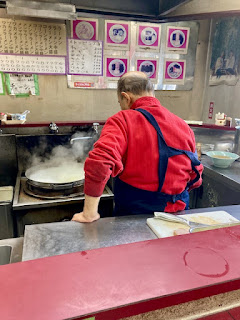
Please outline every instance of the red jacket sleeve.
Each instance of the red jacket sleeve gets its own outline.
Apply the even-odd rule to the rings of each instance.
[[[202,183],[202,173],[204,168],[202,164],[201,164],[195,168],[199,171],[200,175],[200,179],[194,184],[189,188],[189,191],[193,190],[192,189],[200,187]],[[194,180],[196,177],[196,173],[193,171],[191,171],[190,174],[190,181]],[[196,145],[195,141],[195,137],[193,132],[190,128],[191,135],[194,142],[194,145]]]
[[[122,112],[120,112],[115,115],[109,118],[105,124],[100,137],[94,145],[94,149],[90,152],[88,157],[85,162],[85,182],[84,193],[90,196],[97,197],[102,195],[105,186],[111,174],[114,177],[122,172],[123,168],[122,158],[126,150],[127,146],[127,138],[126,123],[122,115]]]

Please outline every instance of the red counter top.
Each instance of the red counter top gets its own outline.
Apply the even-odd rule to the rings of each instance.
[[[7,320],[14,319],[35,320],[52,319],[85,319],[91,316],[95,316],[97,320],[113,320],[197,299],[240,288],[240,261],[239,257],[240,237],[240,226],[208,231],[181,236],[154,240],[69,254],[19,263],[0,267],[0,281],[1,285],[0,296],[0,309],[1,319]]]

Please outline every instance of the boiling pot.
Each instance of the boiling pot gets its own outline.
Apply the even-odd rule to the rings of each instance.
[[[38,188],[46,189],[51,190],[63,190],[75,188],[80,186],[84,184],[84,163],[71,163],[67,164],[67,163],[57,166],[51,166],[48,164],[42,164],[35,166],[31,167],[25,171],[25,175],[27,179],[28,184]]]

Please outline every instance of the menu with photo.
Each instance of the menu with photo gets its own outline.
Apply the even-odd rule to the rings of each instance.
[[[97,40],[98,38],[98,21],[97,19],[83,18],[79,18],[76,20],[71,21],[72,37],[73,39],[88,40]]]
[[[139,51],[159,52],[160,50],[160,40],[161,26],[158,24],[139,23],[137,26],[137,45],[136,50]]]
[[[130,24],[127,22],[120,21],[106,20],[105,23],[105,49],[117,48],[120,50],[129,50],[130,29]]]
[[[18,54],[31,55],[66,55],[66,28],[65,24],[29,21],[22,20],[2,19],[0,17],[0,53]]]
[[[105,76],[110,79],[112,80],[116,79],[117,80],[128,71],[128,58],[124,57],[106,57],[105,66]]]
[[[184,85],[186,69],[186,60],[179,60],[169,59],[165,59],[164,66],[164,78],[163,83],[166,84],[173,84]]]
[[[178,27],[169,26],[168,25],[167,30],[167,31],[166,52],[171,53],[187,54],[188,48],[189,38],[190,32],[190,28]]]
[[[97,76],[103,75],[103,42],[101,41],[84,40],[68,39],[68,74],[73,75]]]
[[[156,82],[158,74],[158,59],[154,59],[150,58],[149,59],[145,58],[137,58],[136,61],[136,67],[137,71],[140,71],[144,73],[154,82]]]
[[[0,70],[4,72],[11,73],[18,73],[18,74],[22,73],[47,74],[62,75],[66,74],[66,57],[54,56],[37,56],[19,55],[11,54],[13,55],[0,54]]]

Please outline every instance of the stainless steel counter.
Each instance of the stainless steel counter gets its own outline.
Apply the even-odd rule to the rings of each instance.
[[[108,218],[103,218],[91,224],[82,224],[75,222],[66,222],[31,225],[26,226],[24,240],[23,257],[23,261],[46,257],[50,256],[106,247],[148,240],[156,239],[155,235],[146,224],[146,219],[152,216],[146,215],[139,215],[137,216],[131,216]],[[213,208],[197,209],[182,212],[181,214],[205,212],[224,210],[231,214],[235,217],[240,220],[240,205],[236,206],[230,206]]]
[[[204,166],[204,174],[209,175],[207,176],[211,177],[216,180],[216,182],[220,181],[220,182],[225,184],[235,189],[236,190],[240,190],[240,163],[239,161],[235,161],[229,168],[224,169],[218,168],[212,165],[211,159],[207,156],[202,156],[202,160],[201,161]]]
[[[23,256],[23,261],[56,255],[93,249],[131,243],[141,241],[155,239],[157,238],[146,224],[146,219],[150,216],[146,215],[141,216],[131,216],[108,218],[103,218],[93,223],[87,224],[83,224],[75,222],[66,222],[52,223],[33,225],[28,225],[25,227]]]

